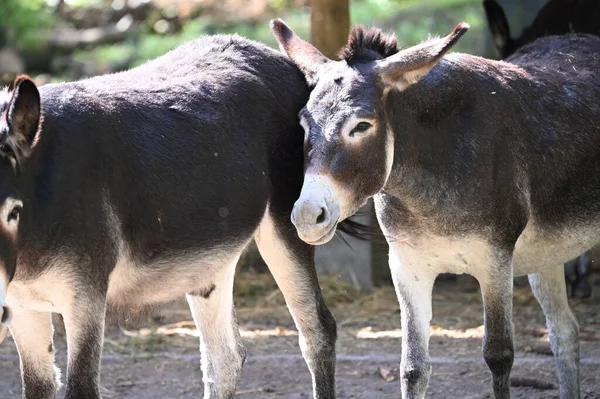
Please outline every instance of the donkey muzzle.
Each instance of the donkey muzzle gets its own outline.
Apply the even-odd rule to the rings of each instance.
[[[340,216],[340,208],[332,194],[328,179],[322,176],[307,176],[300,195],[293,208],[291,216],[291,220],[297,230],[299,237],[308,244],[315,245],[320,245],[329,241],[335,233]]]

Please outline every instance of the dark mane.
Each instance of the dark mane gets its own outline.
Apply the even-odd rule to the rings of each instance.
[[[384,34],[379,28],[366,28],[360,25],[352,27],[346,46],[340,50],[338,55],[340,59],[344,60],[349,64],[361,61],[370,61],[385,58],[398,52],[397,40],[394,34]]]

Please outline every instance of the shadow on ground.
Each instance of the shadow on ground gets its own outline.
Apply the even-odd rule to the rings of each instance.
[[[110,326],[106,333],[101,381],[103,398],[197,398],[202,396],[197,336],[185,304],[181,302],[167,306],[146,320],[144,328],[123,330]],[[371,293],[360,293],[334,278],[322,280],[323,290],[337,320],[339,329],[337,380],[338,398],[399,398],[398,366],[400,357],[400,313],[392,287],[380,288]],[[248,355],[236,396],[242,398],[311,398],[311,380],[297,343],[297,333],[280,294],[269,275],[244,273],[236,279],[236,300],[240,325]],[[481,356],[482,313],[480,293],[458,292],[454,282],[437,283],[434,293],[432,333],[430,344],[433,372],[427,398],[491,398],[491,376]],[[512,376],[513,380],[512,397],[532,399],[558,398],[558,385],[543,315],[529,288],[516,289],[514,310],[516,358]],[[584,398],[600,398],[600,284],[595,284],[595,298],[571,303],[581,325],[581,382]],[[20,399],[20,384],[18,356],[12,340],[8,339],[0,347],[0,391],[6,399]],[[62,333],[58,328],[56,341],[58,364],[65,370],[66,350]]]

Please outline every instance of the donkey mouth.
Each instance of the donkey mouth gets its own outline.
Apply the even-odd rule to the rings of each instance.
[[[311,240],[305,239],[301,237],[307,244],[315,246],[322,245],[327,243],[332,239],[335,234],[337,227],[338,223],[337,219],[336,222],[332,224],[329,230],[317,240]]]

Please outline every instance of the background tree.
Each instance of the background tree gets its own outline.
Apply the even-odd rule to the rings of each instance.
[[[311,42],[326,56],[335,60],[337,53],[347,40],[350,24],[350,7],[349,0],[311,0]]]

